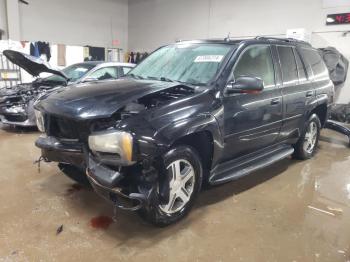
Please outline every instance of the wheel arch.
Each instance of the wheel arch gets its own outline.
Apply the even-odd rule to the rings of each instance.
[[[210,169],[212,164],[214,147],[213,142],[213,136],[211,132],[207,130],[201,130],[203,131],[199,131],[185,135],[175,140],[171,145],[171,147],[175,147],[181,145],[187,145],[192,147],[196,150],[200,157],[202,162],[203,168],[208,169]]]
[[[172,123],[165,128],[160,131],[159,135],[167,138],[168,143],[168,149],[175,146],[182,144],[188,145],[192,147],[197,150],[204,164],[203,166],[210,170],[213,164],[215,164],[220,155],[220,151],[223,146],[223,142],[221,133],[221,129],[219,124],[215,117],[210,114],[201,114],[196,117]]]
[[[309,117],[313,114],[316,114],[320,120],[322,128],[323,127],[324,127],[327,120],[328,114],[328,109],[327,104],[319,104],[310,112]]]

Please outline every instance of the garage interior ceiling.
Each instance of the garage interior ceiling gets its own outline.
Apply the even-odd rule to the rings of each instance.
[[[103,0],[99,1],[91,0],[78,0],[74,1],[66,0],[57,1],[53,0],[46,0],[44,5],[40,0],[31,0],[29,5],[21,4],[17,1],[9,0],[0,0],[0,29],[5,29],[5,37],[15,40],[25,40],[32,41],[40,39],[54,43],[61,43],[75,45],[90,45],[112,47],[112,40],[118,40],[121,48],[131,50],[142,50],[149,51],[163,44],[185,39],[222,38],[229,34],[233,37],[243,37],[259,35],[278,36],[284,36],[288,28],[305,28],[308,33],[335,30],[325,26],[326,14],[350,11],[350,2],[346,0],[331,1],[309,0],[306,6],[304,0],[289,1],[285,0],[256,1],[252,0],[243,1],[217,0],[180,0],[176,1],[168,0]],[[349,26],[337,26],[337,30],[349,30]]]

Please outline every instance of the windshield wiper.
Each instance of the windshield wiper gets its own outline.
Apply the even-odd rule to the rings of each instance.
[[[160,77],[161,82],[162,81],[171,82],[175,82],[175,81],[169,78],[164,77]]]
[[[178,82],[176,81],[175,81],[169,78],[163,77],[158,77],[150,76],[145,77],[148,79],[161,81],[170,82]]]
[[[130,76],[136,79],[144,79],[144,78],[138,75],[136,75],[132,73],[128,74],[125,76]]]

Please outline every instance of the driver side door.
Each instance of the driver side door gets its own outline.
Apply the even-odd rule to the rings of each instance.
[[[276,84],[276,76],[274,63],[270,45],[266,44],[255,44],[247,47],[242,51],[233,68],[231,82],[241,76],[248,76],[261,78],[264,83],[264,90],[256,94],[224,94],[223,102],[224,104],[224,137],[225,141],[224,152],[224,161],[236,158],[274,144],[279,135],[282,124],[282,97],[280,88]]]

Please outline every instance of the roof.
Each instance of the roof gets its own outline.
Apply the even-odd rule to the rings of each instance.
[[[80,62],[76,64],[84,64],[93,65],[97,65],[105,62],[103,61],[83,61],[85,62]]]
[[[310,43],[290,38],[282,38],[266,37],[262,37],[258,36],[254,38],[244,39],[233,39],[229,38],[219,39],[213,39],[193,40],[179,41],[176,43],[202,43],[223,44],[228,44],[235,45],[244,42],[267,42],[272,43],[270,42],[277,43],[291,43],[297,45],[295,44],[306,45],[311,46]]]
[[[76,63],[76,65],[80,64],[84,65],[84,64],[88,65],[97,66],[119,66],[132,67],[136,66],[135,64],[131,63],[115,62],[96,61],[83,61],[85,62]]]

